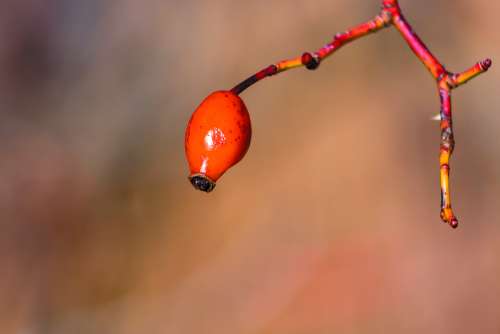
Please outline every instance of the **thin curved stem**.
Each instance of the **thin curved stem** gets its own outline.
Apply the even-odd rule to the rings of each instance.
[[[313,70],[317,69],[323,59],[325,59],[343,46],[359,38],[367,35],[388,26],[391,20],[390,13],[383,8],[382,12],[373,19],[345,31],[345,32],[336,34],[332,41],[313,53],[305,52],[301,56],[287,60],[280,61],[265,68],[235,86],[231,91],[236,94],[239,94],[252,85],[265,78],[288,70],[304,66],[309,70]]]
[[[458,221],[451,208],[449,177],[450,169],[449,163],[454,147],[451,106],[451,91],[488,70],[493,63],[489,58],[477,63],[469,69],[459,73],[448,72],[442,63],[435,57],[416,33],[403,15],[398,0],[382,0],[380,13],[371,20],[354,27],[342,33],[337,33],[332,41],[313,53],[306,52],[301,56],[273,64],[251,76],[234,87],[231,91],[237,95],[257,82],[267,77],[295,68],[303,66],[310,70],[316,69],[323,60],[345,45],[357,39],[378,31],[385,27],[394,26],[400,33],[416,56],[424,65],[435,79],[437,83],[441,106],[440,111],[441,124],[440,165],[441,209],[441,219],[455,229],[458,225]]]
[[[445,72],[445,68],[431,52],[419,37],[413,30],[412,28],[401,12],[399,6],[390,9],[393,14],[393,24],[403,37],[411,49],[417,57],[426,67],[433,76],[436,79]]]

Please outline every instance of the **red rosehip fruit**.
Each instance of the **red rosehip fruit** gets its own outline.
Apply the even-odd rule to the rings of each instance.
[[[205,98],[192,115],[185,132],[185,152],[190,170],[189,180],[195,188],[202,191],[209,192],[213,190],[218,179],[231,167],[241,160],[249,148],[251,137],[251,122],[246,106],[239,96],[230,91],[216,91]]]

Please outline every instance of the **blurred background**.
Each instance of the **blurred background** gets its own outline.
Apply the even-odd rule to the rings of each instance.
[[[452,71],[461,71],[489,56],[495,62],[490,71],[454,92],[454,121],[457,146],[452,162],[452,198],[461,226],[455,231],[439,221],[439,123],[430,120],[440,109],[434,81],[394,29],[385,30],[343,48],[314,72],[299,69],[262,81],[242,94],[253,120],[253,141],[246,158],[221,178],[215,191],[208,195],[194,190],[189,183],[183,145],[185,124],[201,100],[213,90],[227,89],[268,64],[315,50],[330,40],[335,33],[373,17],[379,11],[379,0],[251,1],[209,0],[162,1],[108,0],[3,0],[0,5],[0,318],[0,334],[195,333],[301,334],[312,333],[500,333],[500,145],[499,74],[500,32],[497,25],[500,1],[400,0],[407,17],[433,52]]]

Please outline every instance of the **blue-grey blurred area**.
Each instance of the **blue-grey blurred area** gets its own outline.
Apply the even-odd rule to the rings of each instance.
[[[373,17],[379,10],[379,0],[251,1],[209,0],[162,1],[110,0],[1,0],[0,5],[0,334],[164,334],[453,333],[500,333],[500,165],[500,101],[498,1],[400,0],[407,17],[426,43],[451,71],[462,71],[488,56],[494,60],[490,71],[453,92],[453,105],[456,148],[452,161],[452,201],[461,226],[453,231],[439,220],[439,123],[430,120],[440,109],[434,81],[393,28],[348,44],[313,72],[297,69],[263,81],[241,94],[252,117],[253,137],[247,156],[220,179],[213,194],[197,193],[189,183],[183,145],[185,126],[193,110],[210,91],[229,88],[268,64],[315,50],[331,40],[335,33]]]

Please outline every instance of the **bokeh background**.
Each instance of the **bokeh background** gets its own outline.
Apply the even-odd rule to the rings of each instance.
[[[194,191],[188,181],[183,146],[184,126],[198,103],[213,90],[228,89],[267,64],[314,50],[330,40],[335,33],[373,17],[379,10],[379,0],[251,1],[209,0],[162,1],[110,0],[3,0],[0,5],[0,326],[1,334],[196,333],[238,334],[377,333],[500,333],[500,103],[498,62],[500,50],[499,1],[401,0],[401,6],[415,29],[450,70],[460,71],[489,56],[495,63],[489,72],[454,92],[454,120],[457,145],[452,164],[452,198],[461,226],[455,231],[440,222],[438,172],[439,124],[430,120],[440,109],[434,82],[395,30],[389,29],[360,40],[342,49],[314,72],[300,69],[267,79],[242,94],[253,119],[253,145],[243,161],[223,176],[213,194]]]

